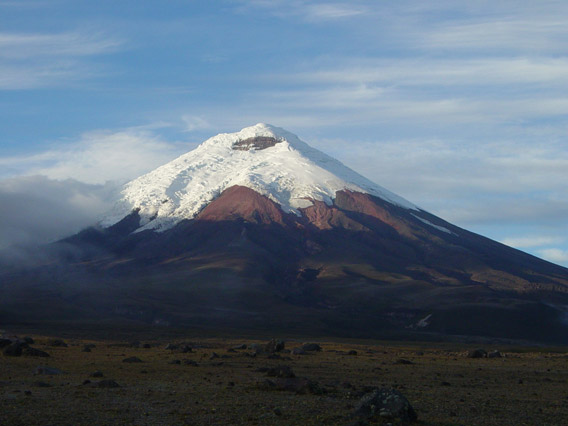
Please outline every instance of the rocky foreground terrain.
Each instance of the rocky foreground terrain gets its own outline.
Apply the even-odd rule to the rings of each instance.
[[[0,341],[0,425],[226,425],[354,425],[377,424],[466,425],[560,425],[568,423],[568,350],[512,347],[470,347],[464,344],[314,341],[205,338],[154,338],[133,342],[6,334]]]

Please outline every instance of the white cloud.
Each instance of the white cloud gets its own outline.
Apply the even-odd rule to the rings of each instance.
[[[211,124],[203,118],[199,116],[187,115],[183,115],[182,120],[185,125],[185,132],[192,132],[198,130],[208,129],[212,128]]]
[[[289,18],[289,17],[298,18],[311,22],[334,21],[353,17],[370,13],[371,9],[361,4],[361,2],[340,2],[322,1],[316,2],[304,0],[240,0],[243,10],[248,11],[252,9],[260,8],[278,17]]]
[[[369,11],[364,7],[348,3],[317,3],[319,4],[302,5],[308,19],[317,20],[333,20],[351,17],[364,14]]]
[[[75,233],[88,226],[95,224],[102,214],[110,208],[113,197],[118,188],[115,184],[97,185],[86,184],[72,179],[67,179],[62,181],[50,179],[44,176],[27,176],[3,180],[0,180],[0,250],[14,244],[19,245],[46,243]]]
[[[39,56],[86,56],[103,54],[115,51],[124,43],[120,40],[102,36],[102,35],[75,32],[71,33],[48,34],[34,33],[0,33],[0,58],[20,59],[29,58],[36,58]]]
[[[513,237],[502,239],[501,242],[506,245],[520,249],[525,248],[540,247],[555,244],[560,244],[564,242],[564,238],[560,237],[544,236],[529,236],[525,237]]]
[[[561,263],[568,264],[568,250],[557,249],[555,248],[546,249],[540,250],[538,252],[542,258],[555,263]]]
[[[413,86],[422,85],[447,86],[466,85],[477,85],[484,86],[496,84],[513,85],[530,83],[568,84],[568,59],[564,57],[537,57],[517,56],[510,57],[461,58],[455,59],[428,57],[417,59],[405,59],[393,58],[387,59],[335,58],[335,64],[320,64],[316,61],[310,65],[311,71],[301,71],[283,74],[275,74],[269,77],[275,81],[317,84],[376,84]]]
[[[98,131],[86,133],[77,141],[56,147],[41,153],[29,156],[11,157],[0,158],[0,165],[5,171],[5,177],[16,175],[43,175],[53,179],[76,179],[82,182],[94,184],[100,184],[110,181],[117,181],[122,182],[134,178],[159,166],[171,160],[190,148],[184,144],[167,142],[162,140],[153,133],[138,129],[129,129],[118,132]]]
[[[123,46],[124,41],[87,30],[80,32],[58,33],[54,34],[46,33],[0,33],[0,90],[12,90],[31,89],[61,85],[67,85],[72,82],[88,79],[102,74],[101,67],[92,63],[85,62],[87,58],[104,54],[115,52]]]
[[[526,16],[513,16],[506,18],[486,20],[476,22],[472,20],[444,25],[428,34],[422,34],[419,42],[424,47],[432,49],[478,49],[486,52],[491,49],[505,49],[511,51],[527,50],[539,52],[548,51],[563,51],[565,45],[568,40],[568,31],[564,21],[558,16],[554,17],[548,16],[545,20],[538,16],[530,18]]]

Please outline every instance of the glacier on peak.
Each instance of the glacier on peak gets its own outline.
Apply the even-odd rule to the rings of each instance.
[[[260,123],[235,133],[222,133],[208,139],[193,150],[154,170],[127,183],[113,209],[100,223],[104,228],[115,224],[136,209],[141,217],[141,230],[152,229],[159,231],[169,229],[183,219],[192,219],[207,205],[226,189],[236,185],[248,187],[278,203],[283,211],[300,215],[299,209],[312,205],[311,199],[331,204],[336,192],[345,189],[366,193],[377,196],[393,204],[415,210],[419,209],[415,205],[358,174],[337,160],[310,146],[288,131],[268,124]]]

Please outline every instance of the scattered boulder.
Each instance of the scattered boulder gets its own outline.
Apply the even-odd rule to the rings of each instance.
[[[177,350],[181,353],[191,353],[193,352],[193,348],[191,346],[187,345],[183,345]]]
[[[247,349],[247,345],[245,344],[242,344],[234,346],[230,349],[237,350],[243,350]]]
[[[68,347],[68,344],[64,341],[60,339],[50,339],[47,344],[50,346],[55,347]]]
[[[61,370],[53,367],[45,366],[37,366],[33,373],[35,375],[58,375],[63,374],[65,373]]]
[[[490,358],[502,358],[502,355],[498,349],[487,354],[487,357]]]
[[[215,359],[220,358],[218,354],[215,352],[213,352],[211,356],[210,355],[209,360],[211,360]]]
[[[309,352],[318,352],[322,351],[322,349],[320,345],[316,343],[306,343],[301,346],[301,347],[304,351]]]
[[[297,347],[292,350],[292,354],[297,355],[307,355],[307,352],[301,347]]]
[[[33,385],[37,387],[44,387],[42,388],[52,387],[52,385],[48,383],[41,381],[35,381]]]
[[[362,397],[356,407],[354,415],[362,418],[368,420],[380,419],[385,420],[403,422],[415,422],[417,419],[417,415],[413,408],[410,404],[406,397],[396,390],[385,388],[375,388],[372,392],[368,393]]]
[[[139,358],[135,356],[131,356],[133,357],[129,357],[122,360],[123,363],[142,363],[143,361]]]
[[[47,352],[34,348],[27,346],[29,347],[25,347],[22,351],[22,355],[27,356],[40,357],[45,357],[43,358],[50,357],[50,356]]]
[[[271,367],[273,368],[268,368],[266,372],[266,376],[271,377],[288,378],[292,378],[296,377],[294,372],[293,371],[290,367],[285,365],[280,365],[282,366]]]
[[[346,354],[352,356],[356,356],[358,354],[356,350],[351,350]]]
[[[483,349],[474,349],[476,350],[472,350],[468,351],[467,356],[469,358],[483,358],[487,357],[487,352]]]
[[[264,350],[269,353],[271,353],[280,352],[285,349],[285,342],[281,340],[272,339],[271,341],[266,344]]]
[[[292,378],[276,378],[273,380],[267,379],[259,383],[259,387],[264,390],[284,391],[293,392],[297,394],[313,394],[320,395],[325,393],[318,383],[305,378],[300,378],[294,377]]]
[[[411,365],[415,363],[411,361],[403,358],[400,358],[395,361],[395,364],[406,365]]]
[[[96,387],[101,388],[117,388],[121,386],[116,382],[117,381],[112,380],[103,380],[92,384]]]
[[[24,342],[19,341],[15,341],[9,345],[4,348],[3,353],[6,356],[11,356],[16,357],[21,356],[24,348],[28,347],[28,344]]]

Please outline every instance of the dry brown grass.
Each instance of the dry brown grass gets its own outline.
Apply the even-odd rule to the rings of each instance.
[[[0,356],[0,425],[182,425],[345,425],[351,422],[349,416],[365,386],[385,386],[397,388],[408,398],[418,414],[420,423],[426,425],[568,425],[568,359],[565,354],[521,349],[504,353],[504,359],[470,359],[465,357],[466,347],[429,344],[366,344],[322,342],[323,352],[302,356],[281,354],[290,360],[268,359],[267,355],[249,356],[250,350],[227,352],[228,348],[247,341],[224,339],[201,339],[191,342],[197,347],[193,353],[176,353],[163,349],[168,341],[149,341],[151,349],[133,348],[106,341],[67,340],[68,348],[46,346],[47,337],[34,336],[37,348],[50,352],[51,358],[12,357]],[[320,395],[264,390],[257,384],[267,378],[257,368],[289,364],[297,375],[316,381],[326,392]],[[96,370],[102,371],[105,379],[114,379],[121,387],[114,389],[102,389],[82,384],[86,379],[95,382],[103,379],[89,377]],[[60,368],[65,374],[50,376],[35,376],[31,373],[39,364]],[[197,361],[198,366],[169,364],[174,359]],[[121,360],[131,356],[142,358],[143,363],[126,364]],[[81,351],[85,343],[96,344],[91,353]],[[412,361],[411,365],[396,363],[400,358]],[[297,347],[301,343],[288,341],[287,348]],[[38,387],[37,381],[47,383],[51,387]],[[222,357],[209,360],[214,351]],[[356,350],[358,355],[347,355],[348,350]]]

